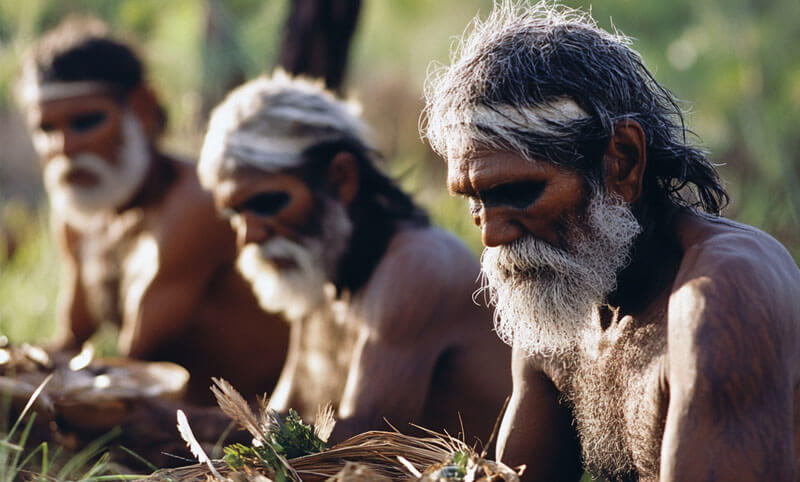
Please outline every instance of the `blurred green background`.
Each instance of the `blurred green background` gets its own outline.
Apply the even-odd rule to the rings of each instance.
[[[135,43],[149,69],[149,78],[169,111],[170,127],[164,142],[165,148],[191,158],[199,147],[208,110],[231,85],[232,79],[250,78],[273,68],[281,40],[281,33],[288,11],[288,0],[0,0],[0,218],[6,234],[0,237],[0,332],[15,341],[41,340],[50,336],[58,272],[57,259],[47,232],[47,215],[36,161],[14,102],[12,87],[18,73],[20,58],[35,37],[70,13],[88,13],[106,20],[119,34]],[[725,215],[770,232],[800,260],[800,134],[800,57],[794,49],[800,42],[800,3],[796,0],[671,0],[565,1],[571,7],[590,8],[602,27],[615,28],[635,38],[635,45],[659,80],[686,102],[688,123],[718,165],[733,200]],[[360,100],[377,142],[386,156],[388,170],[429,209],[437,223],[457,233],[478,253],[481,245],[461,200],[449,198],[444,189],[444,164],[420,141],[417,126],[425,74],[431,60],[447,62],[448,52],[471,18],[489,13],[490,0],[365,0],[351,51],[345,93]]]

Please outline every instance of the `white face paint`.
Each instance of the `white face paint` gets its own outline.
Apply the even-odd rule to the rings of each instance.
[[[84,152],[68,157],[62,154],[48,160],[44,168],[44,183],[49,196],[52,210],[77,227],[91,225],[98,214],[117,208],[129,201],[141,186],[150,165],[150,157],[147,138],[139,121],[131,112],[125,111],[121,119],[122,126],[122,140],[116,165],[92,152]],[[97,178],[98,182],[88,186],[70,183],[67,177],[78,170],[82,170],[91,174]]]
[[[530,237],[520,239],[509,245],[485,249],[482,258],[484,285],[495,308],[495,329],[503,341],[530,354],[554,355],[579,346],[588,327],[592,326],[597,306],[604,303],[609,293],[615,289],[618,272],[628,263],[632,245],[641,228],[627,204],[615,197],[599,193],[592,198],[587,213],[587,227],[571,226],[567,234],[569,251],[561,250],[541,240]]]
[[[325,199],[322,232],[319,238],[309,236],[298,243],[284,238],[273,238],[260,245],[251,244],[243,247],[237,262],[238,269],[251,284],[262,308],[271,312],[282,312],[290,320],[300,320],[326,301],[325,285],[336,278],[339,263],[347,248],[352,232],[352,223],[342,204],[332,199]],[[276,259],[292,260],[294,266],[287,268],[279,268],[271,261]]]

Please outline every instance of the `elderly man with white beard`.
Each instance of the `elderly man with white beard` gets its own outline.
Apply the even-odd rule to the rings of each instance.
[[[217,206],[237,232],[241,253],[239,264],[265,309],[283,311],[292,323],[288,361],[269,406],[282,413],[293,407],[307,420],[313,420],[318,407],[331,401],[337,413],[333,441],[371,429],[387,429],[386,421],[405,431],[412,422],[433,430],[442,430],[486,441],[510,388],[510,350],[491,335],[491,311],[474,304],[471,299],[479,274],[479,263],[459,240],[448,233],[430,226],[426,214],[375,166],[378,156],[367,141],[366,129],[353,104],[336,98],[316,83],[279,73],[257,79],[233,91],[213,112],[198,167],[202,184],[213,191]]]
[[[513,395],[501,428],[496,455],[509,465],[527,464],[526,480],[578,480],[584,467],[607,480],[797,480],[800,455],[800,295],[800,271],[786,250],[766,233],[718,216],[728,199],[714,167],[702,151],[688,144],[682,114],[675,98],[651,76],[626,36],[601,30],[587,14],[550,4],[524,5],[501,0],[486,20],[476,19],[447,66],[434,71],[427,83],[423,129],[432,146],[448,161],[448,190],[467,199],[486,248],[482,260],[486,295],[494,305],[497,332],[513,349]]]
[[[193,164],[164,155],[155,145],[166,124],[163,112],[145,81],[142,65],[131,47],[109,36],[105,25],[94,19],[69,19],[43,36],[34,48],[25,65],[20,92],[36,150],[41,157],[45,187],[50,200],[52,228],[60,251],[62,278],[57,309],[58,336],[54,347],[70,350],[79,348],[106,321],[120,326],[119,345],[121,354],[140,359],[173,361],[187,368],[191,376],[187,393],[187,400],[203,404],[214,402],[208,387],[213,376],[226,378],[250,398],[275,386],[284,362],[288,343],[288,327],[282,317],[262,311],[248,285],[235,268],[235,236],[227,223],[217,217],[211,196],[200,187]]]

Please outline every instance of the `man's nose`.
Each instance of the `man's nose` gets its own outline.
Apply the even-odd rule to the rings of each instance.
[[[49,134],[49,150],[50,155],[58,155],[62,154],[69,157],[79,152],[82,148],[80,141],[74,134],[64,130],[55,130]]]
[[[235,224],[235,228],[237,236],[237,244],[240,249],[247,245],[252,243],[261,244],[268,240],[274,233],[273,221],[270,219],[244,212],[238,215]]]
[[[78,135],[72,133],[68,131],[62,133],[62,144],[63,154],[70,157],[85,149]]]
[[[479,216],[475,217],[476,224],[480,225],[483,244],[487,247],[494,247],[511,243],[523,235],[523,227],[516,218],[515,213],[511,212],[510,208],[500,207],[484,208]]]

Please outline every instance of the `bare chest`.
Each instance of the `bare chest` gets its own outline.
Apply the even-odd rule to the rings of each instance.
[[[572,367],[559,383],[572,407],[581,443],[584,461],[592,473],[603,476],[610,480],[657,480],[668,397],[668,391],[665,379],[666,341],[665,324],[661,323],[634,328],[631,317],[626,317],[585,343],[583,349],[571,360]]]
[[[80,245],[81,280],[86,298],[87,307],[96,319],[121,324],[126,319],[134,316],[146,289],[159,269],[159,253],[158,242],[153,234],[143,229],[142,220],[137,217],[119,219],[101,231],[84,236]]]
[[[330,402],[336,409],[340,403],[347,378],[357,334],[355,327],[351,324],[337,321],[335,314],[326,309],[314,313],[302,321],[298,321],[299,327],[293,326],[292,330],[288,360],[278,386],[271,402],[278,404],[272,407],[281,410],[294,408],[307,420],[313,420],[318,407]],[[277,402],[284,397],[279,394],[282,388],[288,391],[285,395],[285,402]]]

